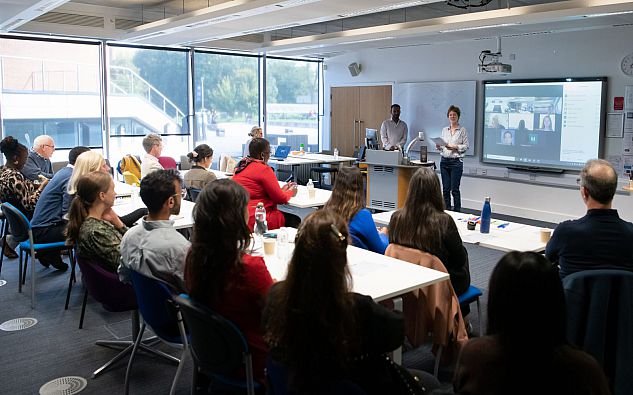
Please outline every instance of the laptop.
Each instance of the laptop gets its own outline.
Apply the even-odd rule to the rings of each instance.
[[[291,148],[290,146],[278,145],[280,146],[277,146],[276,150],[272,158],[273,159],[282,161],[287,158],[290,152]]]

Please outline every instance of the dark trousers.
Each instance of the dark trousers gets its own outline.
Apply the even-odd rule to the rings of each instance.
[[[66,220],[56,225],[51,225],[39,228],[33,228],[32,230],[35,243],[52,243],[65,241],[66,238],[64,232],[67,224]],[[46,266],[50,265],[51,261],[56,261],[61,262],[62,260],[59,251],[43,251],[36,254],[41,263]]]
[[[444,202],[447,210],[452,210],[457,212],[461,212],[461,196],[459,188],[460,188],[461,177],[463,172],[463,162],[458,158],[449,158],[441,157],[440,169]],[[452,193],[453,200],[453,206],[451,206],[450,198]]]

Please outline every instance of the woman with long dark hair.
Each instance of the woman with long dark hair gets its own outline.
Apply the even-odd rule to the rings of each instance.
[[[213,181],[217,178],[214,173],[213,173],[208,170],[212,162],[213,156],[213,149],[206,144],[200,144],[193,149],[187,156],[189,161],[192,165],[191,169],[185,174],[184,179],[185,187],[190,188],[202,189],[209,182]]]
[[[347,263],[348,230],[345,221],[338,215],[330,210],[319,210],[306,217],[298,231],[293,254],[285,281],[276,284],[271,289],[264,314],[265,337],[270,347],[273,360],[284,367],[288,376],[287,389],[294,394],[322,393],[333,382],[348,380],[360,387],[368,394],[398,394],[397,384],[386,368],[384,353],[395,349],[402,343],[404,336],[404,326],[402,316],[375,303],[370,297],[351,292],[351,278]]]
[[[75,184],[75,194],[68,215],[69,220],[66,231],[67,244],[77,244],[77,254],[82,257],[94,260],[105,269],[116,274],[120,259],[120,246],[122,237],[128,229],[112,209],[116,195],[114,189],[114,182],[109,174],[101,172],[92,172],[81,176]]]
[[[273,170],[267,163],[271,155],[271,150],[269,142],[265,139],[261,138],[253,138],[249,145],[249,156],[242,158],[236,167],[234,173],[233,180],[244,187],[248,192],[250,196],[250,200],[248,204],[248,225],[251,230],[255,223],[254,215],[255,209],[258,203],[262,202],[266,211],[267,217],[268,229],[276,229],[285,226],[285,219],[283,213],[277,209],[277,204],[285,204],[297,193],[296,184],[292,182],[287,183],[281,188]]]
[[[427,252],[438,257],[446,268],[450,276],[451,283],[457,295],[464,293],[470,285],[470,277],[467,252],[463,245],[462,241],[454,221],[451,216],[445,213],[438,177],[430,168],[420,168],[414,174],[410,181],[408,193],[404,206],[392,215],[389,226],[389,241],[393,243]]]
[[[362,175],[359,168],[355,167],[344,167],[339,170],[330,199],[325,205],[323,209],[329,209],[339,214],[348,224],[351,241],[354,246],[370,250],[383,255],[388,244],[388,238],[386,232],[378,232],[370,212],[365,207],[365,195]]]
[[[247,249],[251,240],[251,233],[247,223],[248,192],[233,180],[221,179],[207,184],[198,197],[193,213],[194,223],[191,247],[187,255],[185,265],[185,286],[192,297],[208,305],[216,312],[235,323],[244,334],[252,352],[255,378],[264,382],[264,368],[267,349],[260,326],[265,297],[273,281],[265,265],[263,258],[249,255]]]
[[[455,374],[454,385],[456,393],[474,395],[485,394],[490,395],[513,394],[600,395],[609,393],[605,376],[593,357],[569,345],[566,339],[566,319],[564,294],[557,266],[552,264],[541,254],[515,251],[504,255],[495,268],[490,278],[488,299],[488,331],[486,336],[470,340],[462,349]]]

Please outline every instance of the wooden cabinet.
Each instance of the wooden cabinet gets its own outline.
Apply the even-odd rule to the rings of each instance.
[[[388,85],[377,86],[331,87],[331,121],[330,125],[331,137],[331,149],[338,148],[341,155],[352,156],[356,148],[364,144],[365,138],[365,128],[379,129],[382,122],[390,117],[390,109],[392,97],[392,87]]]

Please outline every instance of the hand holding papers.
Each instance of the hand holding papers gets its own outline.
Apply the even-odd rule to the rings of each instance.
[[[440,137],[432,137],[431,139],[436,145],[437,146],[442,147],[447,145],[447,142],[445,141]]]

